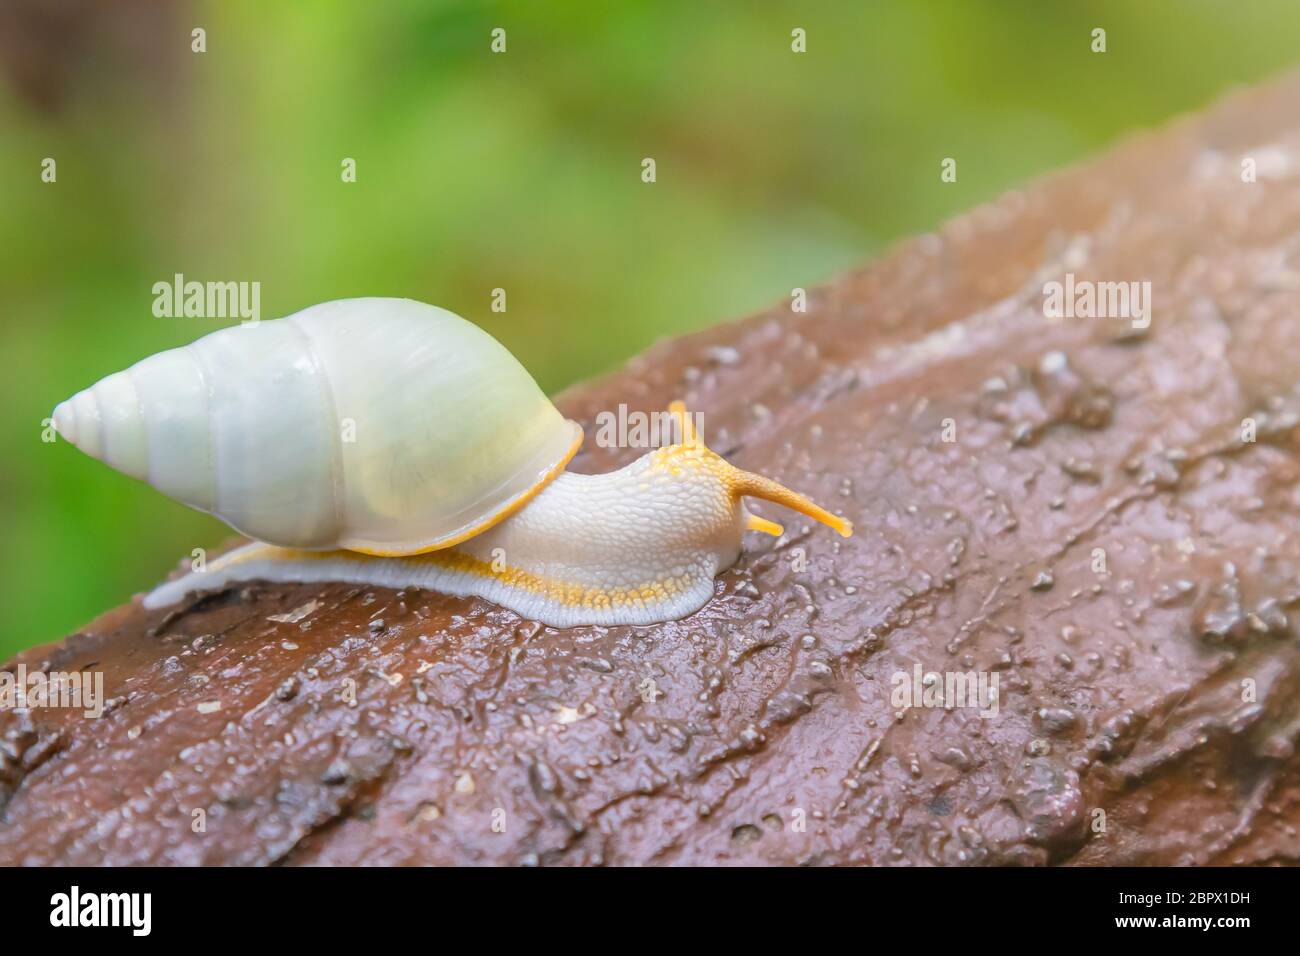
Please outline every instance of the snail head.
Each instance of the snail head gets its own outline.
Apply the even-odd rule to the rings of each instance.
[[[699,434],[683,401],[674,401],[668,406],[680,432],[681,443],[661,448],[653,453],[652,468],[673,477],[694,478],[700,484],[706,484],[714,488],[714,494],[724,499],[720,504],[731,512],[740,507],[744,497],[757,498],[787,507],[828,526],[844,537],[850,537],[854,531],[851,522],[820,507],[810,499],[769,478],[737,468],[706,446]],[[745,512],[746,528],[777,536],[784,533],[783,525]]]

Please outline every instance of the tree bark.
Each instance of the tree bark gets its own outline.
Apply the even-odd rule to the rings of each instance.
[[[589,429],[576,471],[607,471],[642,453],[590,442],[599,410],[657,411],[678,396],[703,415],[710,445],[742,467],[772,476],[853,519],[859,532],[847,542],[788,513],[782,539],[750,534],[740,563],[717,580],[714,600],[690,618],[653,627],[549,629],[479,600],[371,588],[250,584],[149,613],[136,602],[109,612],[61,643],[20,654],[7,668],[102,671],[111,704],[99,720],[63,708],[0,712],[0,863],[179,864],[893,864],[1068,863],[1215,864],[1294,862],[1300,857],[1299,652],[1292,617],[1300,600],[1300,397],[1300,76],[1290,75],[976,210],[809,294],[804,314],[783,302],[762,315],[657,346],[613,376],[566,391],[556,402]],[[1150,282],[1151,321],[1045,315],[1045,282]],[[917,670],[997,679],[997,708],[900,704]]]

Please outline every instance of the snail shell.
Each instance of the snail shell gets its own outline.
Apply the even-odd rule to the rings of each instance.
[[[517,510],[562,471],[582,442],[582,429],[559,413],[521,364],[488,334],[447,310],[405,299],[361,298],[319,304],[282,319],[220,330],[181,348],[158,353],[87,388],[54,409],[56,431],[85,452],[252,537],[274,545],[306,549],[343,549],[375,555],[409,555],[448,547],[482,532]]]

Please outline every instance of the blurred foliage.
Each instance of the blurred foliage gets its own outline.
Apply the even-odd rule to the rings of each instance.
[[[312,4],[256,2],[79,4],[61,20],[40,0],[6,0],[0,86],[0,337],[5,373],[0,380],[0,521],[6,545],[0,555],[0,660],[19,648],[56,639],[157,581],[194,548],[224,541],[226,528],[60,444],[41,444],[41,424],[56,402],[111,372],[229,322],[153,318],[151,284],[179,272],[194,280],[260,280],[264,318],[345,295],[405,295],[443,305],[483,325],[508,345],[550,391],[614,366],[657,339],[746,313],[867,259],[896,237],[925,229],[1038,173],[1085,156],[1125,132],[1203,105],[1223,89],[1277,72],[1300,52],[1300,6],[1291,1],[878,0],[852,3],[437,3]],[[938,181],[943,156],[959,159],[958,183]],[[488,52],[493,27],[507,28],[507,54]],[[490,289],[507,289],[509,312],[490,313]],[[1090,53],[1090,30],[1107,29],[1108,53]],[[58,183],[40,182],[40,161],[57,158]],[[192,27],[207,29],[207,53],[190,52]],[[807,30],[808,53],[791,53],[790,30]],[[341,183],[342,158],[356,158],[358,182]],[[642,183],[640,161],[656,158],[658,183]]]

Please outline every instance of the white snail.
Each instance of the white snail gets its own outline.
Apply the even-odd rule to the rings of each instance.
[[[683,443],[655,449],[620,470],[592,477],[563,471],[582,443],[582,428],[562,417],[523,367],[488,334],[450,312],[407,299],[365,298],[323,303],[282,319],[220,330],[184,347],[156,354],[59,404],[53,415],[56,431],[83,451],[258,540],[151,591],[145,607],[169,605],[191,591],[220,589],[233,580],[340,581],[394,587],[423,587],[459,596],[477,595],[552,626],[653,623],[692,614],[710,598],[715,576],[738,559],[744,529],[782,534],[780,526],[747,513],[741,499],[748,494],[793,508],[850,536],[851,524],[769,479],[735,468],[699,442],[680,403],[673,404]]]

